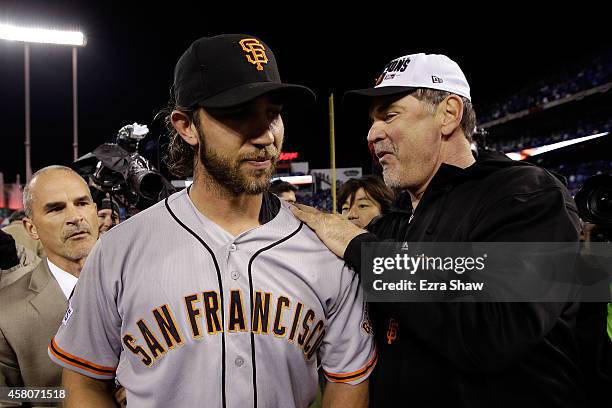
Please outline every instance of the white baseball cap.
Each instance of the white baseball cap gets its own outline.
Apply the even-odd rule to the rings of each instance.
[[[367,97],[384,96],[413,91],[419,88],[425,88],[441,90],[465,97],[471,101],[469,84],[464,74],[457,63],[444,55],[418,53],[397,58],[389,62],[384,68],[376,83],[375,87],[350,91],[344,94],[344,101],[348,102],[356,97]]]

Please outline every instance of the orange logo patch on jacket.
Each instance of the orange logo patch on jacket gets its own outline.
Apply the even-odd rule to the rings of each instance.
[[[394,343],[397,339],[399,336],[398,330],[399,328],[399,324],[395,319],[391,318],[389,321],[389,323],[386,336],[387,338],[387,343],[390,345]]]

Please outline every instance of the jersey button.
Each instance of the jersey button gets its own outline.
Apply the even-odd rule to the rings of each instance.
[[[244,363],[244,359],[240,356],[235,359],[235,364],[237,367],[241,367]]]
[[[240,276],[239,272],[235,271],[232,271],[231,274],[231,278],[235,280],[237,280],[241,277]]]
[[[237,246],[235,244],[231,244],[229,248],[229,251],[232,252],[236,251],[237,250]]]

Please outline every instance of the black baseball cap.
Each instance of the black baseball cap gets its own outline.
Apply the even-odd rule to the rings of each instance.
[[[280,77],[275,57],[271,49],[262,41],[254,36],[242,34],[223,34],[217,36],[201,38],[192,43],[179,60],[175,68],[174,77],[174,94],[177,105],[190,109],[199,106],[207,108],[227,108],[243,104],[267,93],[274,92],[280,95],[284,102],[311,103],[315,101],[315,95],[309,88],[298,85],[282,83]]]

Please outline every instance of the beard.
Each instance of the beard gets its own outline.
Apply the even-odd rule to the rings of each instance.
[[[270,185],[270,180],[274,172],[278,156],[276,147],[272,145],[267,147],[259,154],[246,157],[239,157],[233,158],[219,154],[207,148],[202,131],[198,130],[200,142],[198,150],[199,161],[210,177],[221,187],[229,192],[233,195],[239,195],[243,194],[252,195],[260,194],[269,189]],[[246,169],[242,168],[242,164],[247,160],[252,160],[264,157],[271,160],[271,166],[266,169]]]
[[[394,189],[403,189],[404,187],[402,182],[402,178],[396,169],[383,169],[383,176],[384,182],[389,188]]]
[[[380,164],[382,168],[382,175],[385,183],[389,188],[396,189],[400,189],[404,188],[402,181],[402,168],[396,165],[396,166],[389,165],[385,166]],[[373,145],[371,149],[372,149],[375,156],[377,152],[383,151],[387,151],[391,152],[397,156],[398,152],[397,147],[393,143],[389,142],[383,143],[382,142],[378,145]]]

